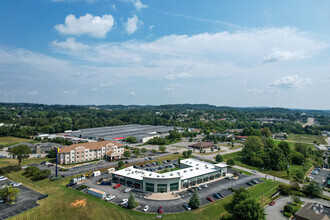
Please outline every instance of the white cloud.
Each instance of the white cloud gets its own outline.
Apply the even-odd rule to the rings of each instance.
[[[93,3],[99,0],[50,0],[53,2],[70,2],[71,3],[72,2],[85,1],[89,3]]]
[[[90,90],[94,92],[98,90],[98,88],[92,88],[92,89]]]
[[[142,3],[141,0],[123,0],[123,1],[131,3],[135,8],[139,11],[144,8],[148,8],[148,6]]]
[[[135,91],[131,91],[127,94],[130,96],[135,96],[136,94],[136,92]]]
[[[106,14],[101,17],[92,15],[87,13],[87,14],[78,18],[77,18],[72,14],[68,15],[65,19],[65,24],[59,24],[54,27],[55,29],[56,30],[62,34],[67,35],[88,35],[92,37],[99,38],[105,38],[106,35],[111,29],[114,24],[114,20],[112,15],[110,15]]]
[[[101,88],[102,87],[110,87],[114,85],[114,83],[112,82],[108,83],[101,83],[99,84]]]
[[[246,91],[246,93],[252,95],[256,95],[264,93],[264,91],[259,89],[253,88],[254,89],[250,89]]]
[[[30,95],[36,95],[40,94],[36,91],[31,91],[26,94]]]
[[[270,62],[285,61],[293,59],[299,59],[304,58],[308,56],[305,52],[304,50],[291,51],[278,49],[279,48],[274,48],[273,50],[272,48],[270,52],[264,59],[265,62]]]
[[[169,84],[168,87],[167,87],[163,90],[168,91],[175,91],[176,87],[180,86],[180,84]]]
[[[114,4],[112,4],[111,9],[113,10],[117,10],[116,5]]]
[[[155,26],[156,25],[151,25],[150,27],[149,25],[149,30],[152,30]]]
[[[132,18],[128,18],[126,23],[124,25],[125,30],[127,34],[132,34],[137,31],[138,27],[139,26],[143,24],[143,22],[139,20],[137,16],[135,14]]]
[[[76,95],[77,93],[77,91],[75,90],[66,90],[62,91],[62,94],[67,95]]]
[[[184,72],[182,73],[171,73],[166,75],[165,77],[170,80],[174,80],[180,78],[188,78],[192,76],[188,73]]]
[[[89,46],[76,41],[74,38],[67,38],[66,40],[61,42],[57,40],[53,41],[51,44],[54,46],[59,47],[64,49],[77,50],[82,50],[91,48]]]
[[[311,79],[307,78],[302,78],[297,75],[292,75],[288,76],[285,76],[280,79],[277,79],[272,83],[268,86],[271,88],[282,90],[285,90],[298,89],[309,84],[311,84]]]

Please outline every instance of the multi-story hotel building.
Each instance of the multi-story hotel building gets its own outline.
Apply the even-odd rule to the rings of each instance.
[[[113,141],[99,141],[101,142],[80,143],[67,146],[61,148],[58,154],[58,159],[61,164],[67,164],[78,163],[100,159],[105,159],[109,160],[120,159],[126,149],[124,149],[124,145]]]

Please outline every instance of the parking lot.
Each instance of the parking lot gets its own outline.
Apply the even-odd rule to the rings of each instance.
[[[329,173],[329,171],[325,169],[321,169],[319,173],[315,174],[312,173],[308,176],[314,178],[313,180],[320,184],[320,185],[322,188],[325,183],[325,181]]]
[[[19,195],[14,205],[5,204],[5,203],[0,204],[0,220],[9,218],[16,215],[40,205],[36,203],[38,197],[43,194],[41,194],[34,191],[22,185],[21,185],[17,187],[19,190]],[[7,180],[0,182],[0,186],[1,188],[11,183],[11,181]]]
[[[113,189],[113,184],[112,186],[106,185],[98,185],[97,182],[100,178],[110,178],[111,174],[103,174],[100,176],[94,177],[89,179],[84,185],[93,188],[106,192],[107,195],[113,194],[117,197],[110,202],[117,204],[122,202],[122,199],[128,199],[131,193],[134,195],[136,200],[140,204],[135,210],[139,211],[143,211],[144,206],[147,205],[150,207],[148,211],[149,213],[153,213],[157,212],[158,207],[162,206],[164,210],[164,213],[175,213],[180,212],[187,211],[183,206],[184,203],[188,203],[192,195],[192,193],[187,190],[178,193],[180,196],[175,200],[151,200],[143,197],[149,193],[144,193],[135,191],[131,191],[127,193],[123,192],[128,186],[122,186],[116,189]],[[225,179],[217,180],[213,182],[205,183],[209,186],[206,188],[202,188],[198,191],[201,201],[201,207],[212,202],[206,199],[209,196],[216,200],[213,196],[214,193],[222,193],[225,197],[234,193],[227,188],[233,187],[235,189],[242,187],[246,188],[251,186],[245,184],[252,179],[256,179],[257,176],[252,176],[240,175],[239,179],[235,180],[236,179],[229,180]],[[259,179],[257,179],[258,183],[263,182]],[[228,169],[229,172],[233,172],[234,170]],[[73,187],[76,188],[77,186]]]

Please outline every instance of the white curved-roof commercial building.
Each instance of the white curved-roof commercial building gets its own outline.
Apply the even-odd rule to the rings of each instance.
[[[181,161],[180,166],[180,170],[173,171],[161,174],[161,173],[152,172],[139,169],[133,168],[133,166],[122,169],[113,173],[112,176],[113,181],[147,192],[162,193],[177,191],[206,182],[225,177],[227,173],[227,165],[219,163],[220,164],[213,164],[194,159],[186,159]]]

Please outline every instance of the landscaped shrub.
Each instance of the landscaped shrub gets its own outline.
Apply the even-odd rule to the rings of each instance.
[[[37,180],[41,180],[47,178],[51,173],[51,171],[49,170],[39,170],[41,169],[38,170],[33,173],[32,180],[37,181]]]
[[[50,178],[51,181],[55,181],[60,180],[63,178],[60,176],[56,177],[54,176]]]
[[[35,166],[31,166],[27,167],[24,171],[23,175],[25,175],[27,177],[33,176],[33,173],[39,170],[40,169]]]
[[[293,209],[294,209],[292,205],[285,205],[284,208],[284,212],[287,212],[292,213]]]
[[[64,168],[60,168],[60,171],[68,171],[70,169]]]
[[[80,191],[84,189],[89,188],[85,185],[82,185],[78,187],[77,186],[76,190]]]

